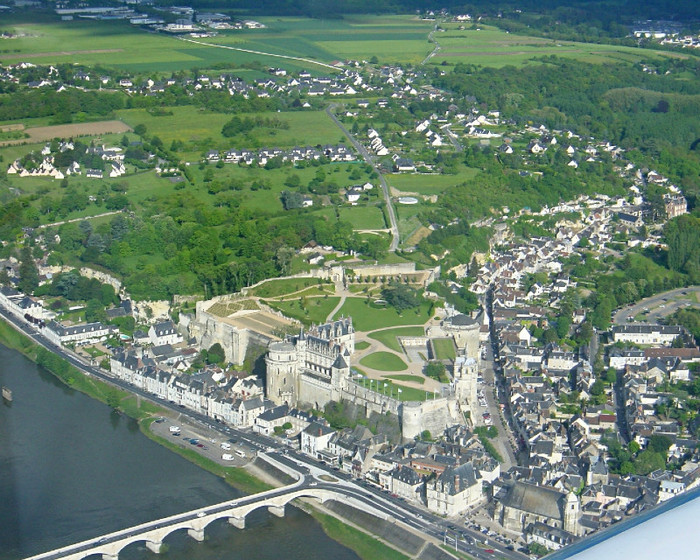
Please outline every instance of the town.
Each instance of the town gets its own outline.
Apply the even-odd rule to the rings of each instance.
[[[259,76],[248,80],[227,68],[156,75],[83,65],[16,63],[0,66],[0,87],[12,94],[76,95],[86,112],[96,99],[115,101],[115,109],[93,134],[68,119],[60,136],[33,137],[32,127],[1,128],[7,192],[57,187],[62,198],[36,195],[23,221],[1,245],[0,308],[77,360],[173,409],[202,415],[219,425],[273,437],[280,449],[291,449],[454,524],[477,531],[506,549],[541,557],[700,486],[697,312],[700,308],[692,245],[698,236],[694,193],[640,156],[636,147],[623,147],[541,112],[542,123],[515,117],[469,92],[450,90],[457,67],[381,63],[374,57],[319,63],[310,71],[256,63],[244,68]],[[74,7],[56,6],[60,18],[125,19],[182,40],[214,38],[218,32],[266,30],[266,22],[172,7],[168,22],[130,9]],[[216,121],[221,133],[179,140],[157,126],[197,108],[215,112],[230,104],[239,109]],[[440,54],[440,31],[462,32],[466,22],[478,29],[480,18],[431,13],[422,18],[432,24],[430,57]],[[633,30],[634,37],[661,39],[670,45],[694,46],[694,41],[651,25]],[[154,197],[150,184],[169,189],[167,197],[192,194],[194,218]],[[262,230],[291,229],[268,243],[252,244]],[[652,62],[637,64],[639,74],[660,76]],[[666,114],[669,102],[653,98],[654,114]],[[332,132],[309,132],[322,117]],[[511,93],[504,105],[521,103],[522,94]],[[483,190],[473,180],[478,173],[487,178]],[[129,126],[134,114],[150,123]],[[216,240],[201,232],[221,227]]]

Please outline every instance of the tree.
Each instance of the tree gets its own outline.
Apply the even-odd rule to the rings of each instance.
[[[216,343],[210,347],[207,353],[206,361],[210,364],[220,364],[225,362],[225,353],[223,349],[219,343]]]
[[[20,279],[18,286],[20,291],[26,294],[32,294],[39,284],[39,274],[35,263],[32,257],[30,246],[26,246],[21,250],[19,272]]]
[[[414,308],[419,306],[421,302],[421,298],[416,290],[406,285],[400,284],[394,284],[382,289],[381,293],[386,302],[400,312],[405,310]]]
[[[668,450],[673,442],[669,436],[663,435],[655,434],[649,437],[649,442],[646,448],[654,452],[662,454],[665,456]]]
[[[430,361],[425,367],[424,372],[426,376],[433,378],[437,380],[442,380],[445,375],[445,367],[443,363],[438,361]]]
[[[121,394],[119,390],[115,388],[108,389],[106,396],[106,404],[114,410],[119,410],[121,401]]]

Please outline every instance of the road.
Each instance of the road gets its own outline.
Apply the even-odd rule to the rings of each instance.
[[[353,135],[346,129],[333,112],[336,104],[330,104],[326,109],[326,113],[341,130],[362,157],[373,169],[378,175],[384,196],[386,206],[389,217],[392,240],[388,251],[393,252],[397,250],[400,240],[395,210],[392,202],[388,185],[383,175],[380,170],[375,164],[374,160],[365,147],[353,137]]]
[[[491,440],[494,445],[504,460],[501,466],[501,471],[506,472],[517,463],[514,451],[514,442],[510,429],[502,419],[503,415],[500,406],[500,398],[496,398],[496,392],[500,396],[501,392],[496,375],[496,365],[494,360],[493,351],[490,344],[484,345],[484,357],[481,361],[479,370],[483,378],[483,382],[479,384],[478,390],[482,390],[487,404],[487,410],[492,420],[493,424],[498,430],[498,436]],[[473,419],[476,425],[484,425],[483,416]]]
[[[630,306],[624,308],[615,313],[613,320],[615,324],[624,324],[632,320],[637,316],[642,314],[646,315],[645,321],[653,322],[672,314],[678,309],[691,306],[700,309],[700,286],[691,286],[686,288],[681,288],[662,293],[652,296]]]
[[[339,71],[342,69],[335,66],[310,59],[287,55],[283,55],[272,53],[241,48],[218,44],[208,43],[185,38],[181,36],[173,37],[180,40],[208,47],[225,49],[230,50],[247,53],[302,62],[309,64],[316,65],[334,71]]]
[[[85,216],[68,220],[51,223],[47,224],[39,225],[36,229],[48,228],[62,225],[68,223],[83,222],[81,221],[89,220],[112,215],[119,214],[123,213],[123,210],[117,210],[115,211],[105,212],[97,215]]]
[[[432,50],[421,63],[421,65],[424,65],[432,58],[438,53],[441,47],[437,41],[434,37],[436,30],[437,32],[438,24],[436,24],[429,34],[428,37],[428,42],[433,42],[435,46]]]

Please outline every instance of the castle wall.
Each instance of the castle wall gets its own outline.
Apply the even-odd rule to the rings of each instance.
[[[400,415],[403,437],[409,439],[419,436],[423,431],[428,430],[432,435],[440,434],[449,426],[459,422],[456,398],[451,396],[420,402],[408,402],[402,403]]]
[[[243,364],[250,339],[250,333],[245,329],[239,329],[204,311],[203,304],[209,302],[197,302],[195,320],[190,323],[190,336],[195,337],[202,348],[208,348],[217,342],[221,345],[225,353],[227,361],[237,364]],[[261,340],[260,343],[268,343]]]

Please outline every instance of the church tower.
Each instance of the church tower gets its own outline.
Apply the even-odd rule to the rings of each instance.
[[[579,520],[580,516],[580,505],[578,497],[573,492],[569,492],[565,498],[564,507],[564,530],[575,535],[580,536],[581,531],[580,530]]]

